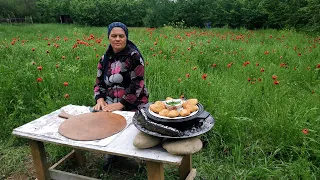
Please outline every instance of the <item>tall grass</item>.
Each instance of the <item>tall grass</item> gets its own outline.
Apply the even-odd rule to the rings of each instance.
[[[174,97],[198,98],[205,108],[214,116],[216,123],[212,130],[201,137],[205,143],[204,150],[194,155],[194,165],[198,171],[198,176],[207,179],[315,179],[320,176],[319,132],[320,128],[320,53],[319,49],[320,37],[316,34],[311,35],[292,31],[261,30],[257,31],[221,29],[178,29],[167,27],[159,29],[129,28],[129,39],[136,43],[144,57],[146,66],[146,82],[150,95],[150,101],[163,99],[169,96]],[[4,146],[19,154],[21,150],[14,151],[16,147],[28,148],[23,141],[18,141],[11,136],[12,129],[68,104],[86,105],[90,106],[94,105],[93,92],[93,85],[95,81],[97,62],[106,49],[105,44],[108,45],[106,34],[107,29],[69,25],[48,25],[0,26],[0,58],[1,62],[0,95],[1,99],[0,112],[2,116],[0,137],[9,145]],[[60,156],[59,147],[51,147],[50,153],[53,158]],[[16,170],[9,168],[1,167],[1,173],[8,175]],[[77,43],[77,39],[89,43],[89,45],[78,44],[76,48],[72,47]],[[1,159],[11,162],[15,161],[5,158]],[[42,78],[42,82],[37,82],[37,78]],[[175,178],[166,173],[167,178]],[[95,38],[88,39],[91,33]],[[64,82],[68,82],[68,86],[64,86]],[[43,70],[37,70],[40,65]],[[97,39],[102,39],[99,44]]]

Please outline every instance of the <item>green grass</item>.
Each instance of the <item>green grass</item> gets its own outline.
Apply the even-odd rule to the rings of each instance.
[[[320,62],[320,41],[319,34],[307,34],[291,31],[261,30],[257,31],[221,29],[177,29],[167,27],[153,30],[142,28],[130,28],[129,37],[140,49],[145,59],[146,67],[146,84],[150,93],[150,101],[183,95],[187,98],[197,98],[216,120],[215,128],[201,137],[205,144],[203,150],[193,156],[194,166],[197,170],[197,178],[214,179],[315,179],[320,176],[320,136],[320,68],[316,68]],[[18,173],[27,173],[24,163],[30,161],[29,151],[26,141],[11,136],[11,132],[14,128],[40,117],[61,107],[70,104],[94,106],[93,85],[95,81],[97,61],[107,48],[103,45],[108,43],[106,36],[107,28],[85,27],[72,25],[36,24],[34,25],[14,26],[0,25],[0,95],[1,99],[0,110],[2,117],[0,124],[1,149],[0,160],[5,166],[0,167],[0,176],[6,178]],[[49,155],[49,163],[53,163],[64,155],[70,149],[46,144]],[[83,170],[87,174],[106,179],[116,177],[118,172],[111,172],[111,176],[99,172]],[[166,166],[166,179],[175,179],[177,174],[171,166]],[[137,176],[129,175],[123,179],[145,179],[145,171],[140,169]],[[77,48],[72,48],[77,39],[88,42],[89,46],[79,44]],[[91,166],[98,170],[101,162],[97,160]],[[273,75],[277,76],[278,85],[274,85]],[[96,39],[87,40],[91,33]],[[40,77],[44,79],[39,84],[36,80]],[[303,134],[302,129],[308,129],[308,134]],[[95,42],[99,38],[103,39],[101,43]],[[63,82],[68,82],[70,86],[64,86]],[[37,66],[42,66],[42,70],[38,71]],[[65,94],[69,94],[70,98],[65,98]],[[58,49],[53,43],[59,44]],[[245,61],[251,62],[244,66]],[[14,45],[10,44],[16,38]],[[282,62],[286,66],[279,66]]]

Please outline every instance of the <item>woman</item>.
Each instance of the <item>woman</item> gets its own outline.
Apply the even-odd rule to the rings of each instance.
[[[108,38],[110,44],[105,54],[100,59],[97,67],[98,69],[96,83],[94,86],[94,93],[96,104],[93,108],[94,111],[104,110],[102,111],[128,110],[132,111],[140,108],[148,102],[148,92],[144,82],[144,62],[143,58],[135,44],[128,39],[128,30],[125,24],[118,22],[113,22],[108,27]]]

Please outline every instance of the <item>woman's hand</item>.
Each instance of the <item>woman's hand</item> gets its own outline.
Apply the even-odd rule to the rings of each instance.
[[[119,102],[118,103],[108,104],[104,107],[103,108],[102,110],[105,111],[109,112],[117,110],[122,110],[123,107],[124,109],[124,105]]]
[[[104,99],[105,98],[100,98],[97,100],[97,104],[92,108],[96,111],[97,111],[101,110],[107,106],[107,104]]]

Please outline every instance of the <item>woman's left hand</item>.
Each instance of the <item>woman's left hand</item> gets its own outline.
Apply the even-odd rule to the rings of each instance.
[[[122,110],[123,107],[124,109],[124,105],[119,102],[117,103],[107,104],[102,110],[107,112],[111,112],[117,110]]]

